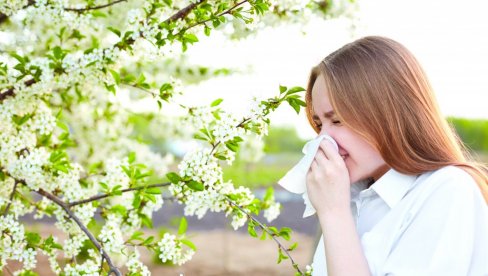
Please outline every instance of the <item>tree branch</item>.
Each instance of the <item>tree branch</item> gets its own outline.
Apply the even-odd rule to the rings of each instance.
[[[16,179],[14,185],[14,186],[11,193],[9,201],[6,207],[2,216],[5,216],[8,212],[10,207],[13,200],[13,198],[16,192],[17,186],[19,183]]]
[[[220,13],[221,14],[216,15],[216,17],[219,17],[226,14],[229,14],[235,9],[241,5],[249,1],[247,0],[243,0],[227,10]],[[197,22],[181,30],[179,33],[183,33],[187,31],[187,30],[199,25],[203,24],[212,20],[213,20],[212,18]]]
[[[184,8],[180,10],[172,16],[164,21],[164,22],[168,23],[176,20],[183,19],[195,8],[202,3],[207,0],[202,0],[191,4]],[[13,86],[4,92],[0,92],[0,103],[6,98],[15,95]],[[213,19],[207,19],[193,24],[181,30],[178,34],[181,34],[192,28],[205,23]],[[227,10],[220,13],[217,17],[227,14],[231,13],[231,11],[249,0],[243,0]],[[25,82],[25,86],[29,86],[37,82],[33,79],[31,79]],[[110,3],[111,5],[127,0],[117,0]],[[136,41],[130,40],[126,42],[131,45]],[[102,6],[107,6],[107,4]],[[34,1],[30,0],[28,1]],[[92,7],[95,8],[97,7]]]
[[[8,16],[6,14],[0,13],[0,24],[1,24],[7,20]],[[26,6],[25,6],[21,9],[24,9],[30,6],[35,4],[35,1],[33,0],[29,0]]]
[[[81,8],[75,9],[77,8],[64,8],[65,11],[70,11],[80,13],[82,13],[86,11],[101,9],[117,4],[121,2],[126,2],[129,0],[116,0],[114,1],[103,5],[90,7]]]
[[[13,96],[15,95],[13,86],[4,92],[0,93],[0,103],[1,103],[8,97]],[[36,83],[35,79],[31,79],[24,82],[25,86],[29,87],[35,83]]]
[[[108,197],[113,196],[113,194],[107,193],[91,197],[86,199],[73,202],[67,204],[67,207],[70,208],[74,206],[90,202],[104,198]],[[159,184],[154,184],[143,186],[134,187],[121,190],[122,193],[150,188],[157,187],[162,187],[170,185],[172,183],[157,183]]]
[[[129,0],[116,0],[114,1],[103,5],[90,7],[90,6],[83,8],[64,8],[65,11],[69,11],[78,13],[82,13],[87,11],[101,9],[117,4],[121,2],[126,2]],[[1,24],[6,21],[8,17],[6,14],[0,13],[0,24]],[[27,5],[22,8],[23,9],[24,9],[35,4],[35,0],[29,0]]]
[[[200,1],[190,4],[184,8],[180,10],[169,18],[164,21],[165,23],[169,23],[180,19],[184,19],[189,13],[199,5],[207,0],[198,0]]]
[[[275,236],[275,234],[270,231],[267,226],[263,225],[260,221],[255,218],[249,213],[242,208],[233,201],[230,198],[226,197],[226,200],[233,206],[237,208],[246,215],[250,219],[258,224],[261,229],[271,236],[273,240],[277,243],[279,248],[283,251],[284,251],[290,260],[294,268],[296,268],[298,272],[302,275],[303,275],[302,271],[299,269],[298,265],[293,259],[291,255],[289,254],[288,249],[285,248]]]
[[[111,259],[96,239],[93,235],[87,228],[74,213],[70,210],[68,205],[60,199],[52,194],[42,189],[35,192],[49,199],[56,204],[62,208],[68,215],[71,219],[75,221],[80,228],[87,236],[94,245],[102,255],[107,262],[110,268],[108,274],[109,276],[112,272],[119,276],[123,275],[113,263]]]

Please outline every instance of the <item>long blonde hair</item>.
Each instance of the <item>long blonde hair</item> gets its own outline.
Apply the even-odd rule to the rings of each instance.
[[[488,174],[485,166],[472,160],[463,144],[446,120],[441,114],[431,86],[422,68],[411,52],[398,42],[385,37],[369,36],[357,40],[342,47],[329,55],[317,66],[313,68],[309,80],[306,95],[308,120],[317,133],[321,131],[313,121],[312,98],[311,91],[317,77],[323,76],[332,106],[342,123],[354,130],[376,148],[389,166],[404,174],[419,174],[437,169],[449,165],[459,166],[466,170],[476,181],[486,202],[488,203]]]

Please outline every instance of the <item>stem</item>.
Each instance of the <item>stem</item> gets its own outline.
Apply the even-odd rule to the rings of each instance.
[[[15,95],[13,86],[4,92],[0,93],[0,103],[1,103],[8,97],[13,96]],[[28,87],[36,83],[35,79],[31,79],[24,82],[25,86]]]
[[[78,13],[82,13],[86,11],[93,10],[102,9],[116,4],[122,2],[127,2],[127,0],[115,0],[115,1],[102,5],[98,6],[88,7],[76,9],[74,8],[64,8],[64,10],[69,11],[77,12]]]
[[[68,215],[71,219],[75,221],[80,228],[87,236],[93,244],[98,250],[106,261],[110,268],[108,275],[109,275],[113,272],[118,276],[122,275],[120,271],[114,265],[111,259],[93,235],[74,213],[70,210],[68,205],[63,201],[57,197],[50,193],[42,189],[35,192],[49,199],[55,203],[63,209]]]
[[[137,86],[133,84],[123,83],[121,83],[121,84],[131,87],[138,89],[153,96],[154,97],[156,97],[160,95],[156,93],[142,87]]]
[[[210,154],[211,156],[215,150],[221,143],[220,141],[218,142],[214,145],[212,143],[212,148]],[[237,125],[236,128],[241,127],[248,121],[251,119],[249,118],[244,118],[242,122]]]
[[[113,196],[112,194],[108,193],[104,194],[102,194],[95,196],[82,200],[77,201],[66,204],[67,207],[70,208],[74,206],[90,202],[104,198],[108,197]],[[161,183],[135,187],[121,190],[122,193],[133,191],[140,190],[148,188],[159,187],[169,186],[171,183],[167,182],[169,183]]]
[[[214,19],[205,19],[207,20],[200,21],[193,24],[181,30],[178,34],[181,34],[194,27],[205,23],[210,21]],[[238,3],[234,6],[225,11],[224,11],[219,14],[215,16],[218,17],[219,17],[226,14],[230,14],[230,12],[236,8],[244,3],[248,2],[248,0],[245,0]]]
[[[279,241],[275,236],[275,234],[270,231],[267,226],[263,224],[249,213],[226,196],[226,200],[233,206],[237,208],[242,212],[248,216],[248,218],[255,222],[259,225],[262,230],[269,234],[272,238],[277,244],[280,249],[285,252],[286,256],[287,255],[291,262],[294,268],[296,268],[299,273],[303,275],[302,271],[301,271],[296,263],[291,256],[288,251]]]
[[[6,264],[5,268],[9,275],[13,276],[13,274],[7,265]]]
[[[1,216],[5,216],[8,212],[10,207],[13,200],[13,198],[16,192],[17,186],[19,183],[16,179],[14,185],[14,186],[10,195],[10,198],[5,210],[4,211],[3,215]]]
[[[183,19],[195,8],[200,4],[206,1],[207,0],[201,0],[197,2],[190,4],[184,8],[180,10],[169,18],[164,21],[166,23],[167,23],[181,19]]]

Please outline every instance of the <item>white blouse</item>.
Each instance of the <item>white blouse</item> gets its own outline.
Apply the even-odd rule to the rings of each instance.
[[[417,176],[405,175],[391,169],[368,189],[365,182],[359,182],[351,186],[351,208],[356,224],[357,231],[372,275],[405,276],[488,276],[488,206],[473,178],[466,172],[458,167],[449,166]],[[327,272],[325,251],[322,237],[315,251],[312,268],[314,276],[326,276]]]

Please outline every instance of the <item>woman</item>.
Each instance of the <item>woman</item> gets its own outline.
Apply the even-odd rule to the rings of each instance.
[[[318,217],[323,234],[315,252],[313,265],[314,275],[404,275],[408,276],[435,275],[488,275],[488,178],[486,168],[470,160],[461,143],[440,113],[431,87],[419,63],[407,49],[396,41],[382,37],[365,37],[344,46],[328,56],[312,70],[306,95],[308,119],[317,133],[330,135],[339,144],[339,152],[335,151],[331,143],[323,140],[307,175],[307,191]]]

